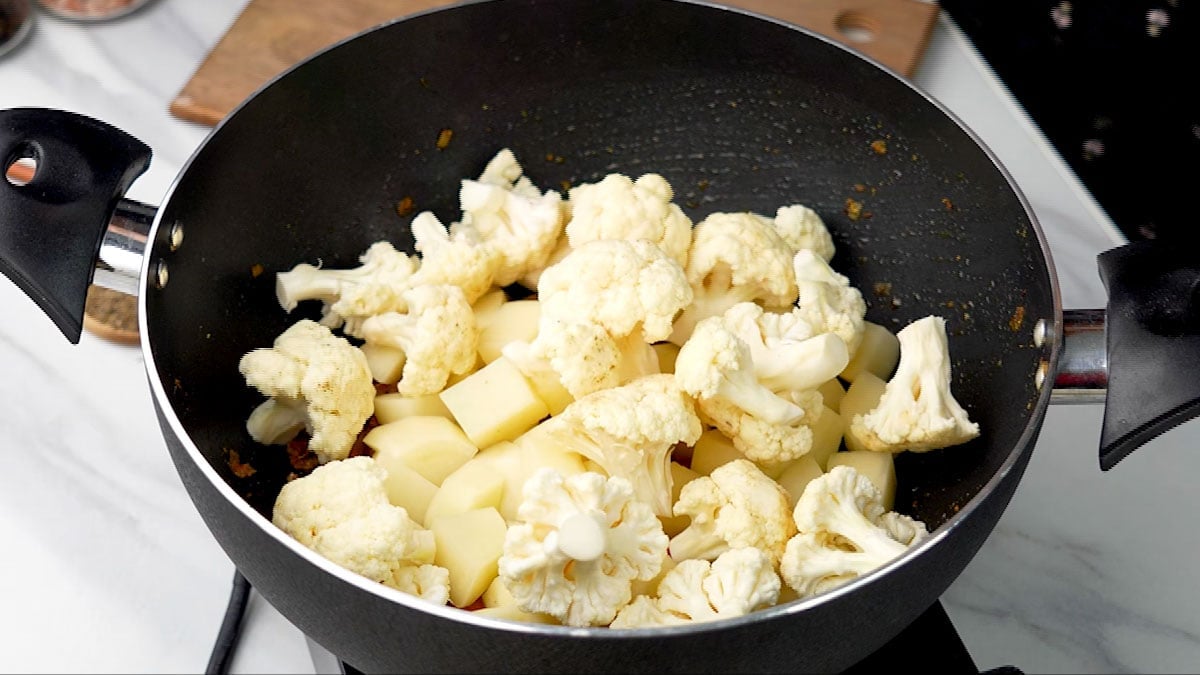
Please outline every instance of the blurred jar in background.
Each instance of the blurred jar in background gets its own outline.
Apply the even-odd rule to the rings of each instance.
[[[98,21],[111,19],[126,15],[146,4],[150,0],[39,0],[40,5],[49,13],[63,18],[84,21]]]

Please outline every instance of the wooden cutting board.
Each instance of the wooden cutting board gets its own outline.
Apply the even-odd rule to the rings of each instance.
[[[331,44],[373,26],[426,9],[453,4],[455,0],[250,0],[228,31],[214,47],[170,105],[170,111],[177,117],[213,126],[265,82],[292,65]],[[742,8],[801,25],[848,45],[906,76],[912,75],[926,47],[938,13],[937,4],[920,0],[726,0],[723,4]]]

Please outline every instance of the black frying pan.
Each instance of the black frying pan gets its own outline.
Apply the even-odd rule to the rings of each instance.
[[[724,8],[676,1],[494,0],[416,15],[344,41],[277,78],[225,119],[190,160],[153,219],[139,285],[143,343],[156,408],[173,458],[195,506],[240,571],[287,618],[333,653],[364,671],[838,671],[874,651],[937,600],[987,538],[1012,495],[1033,449],[1066,341],[1056,282],[1041,232],[1011,180],[970,130],[895,74],[821,37],[787,24]],[[662,173],[675,187],[678,201],[695,221],[718,209],[772,213],[780,205],[802,201],[822,214],[839,248],[832,264],[866,292],[868,319],[895,329],[931,313],[947,318],[957,398],[984,430],[977,440],[945,451],[897,456],[897,509],[925,521],[935,536],[875,573],[819,597],[712,624],[632,631],[507,624],[428,604],[346,572],[294,542],[269,523],[270,505],[289,468],[279,449],[258,447],[245,434],[244,419],[262,397],[246,386],[235,368],[240,355],[267,344],[300,316],[316,317],[315,307],[285,315],[274,300],[274,274],[303,261],[350,268],[369,244],[382,238],[411,249],[408,221],[395,207],[405,197],[449,222],[457,218],[457,187],[502,147],[511,147],[535,183],[545,187],[593,181],[612,171]],[[27,187],[0,184],[0,219],[36,214],[38,232],[0,229],[0,269],[22,286],[76,340],[94,255],[121,195],[149,158],[140,144],[101,123],[52,111],[15,109],[0,116],[0,154],[37,159],[38,173]],[[1174,305],[1141,323],[1173,326],[1172,344],[1190,344],[1190,323]],[[1186,403],[1143,414],[1159,429],[1194,413]],[[1135,431],[1114,437],[1128,453],[1152,427],[1122,413]],[[237,479],[225,462],[231,447],[260,471]],[[47,237],[76,251],[69,265],[45,253]],[[1143,266],[1125,263],[1105,278],[1142,277]],[[434,146],[445,128],[454,134],[447,148]],[[855,218],[846,205],[851,198],[863,206]]]

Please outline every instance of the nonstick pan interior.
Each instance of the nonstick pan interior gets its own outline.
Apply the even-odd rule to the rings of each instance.
[[[458,180],[476,175],[499,148],[511,147],[536,185],[561,189],[597,179],[610,172],[663,174],[675,188],[677,201],[695,222],[714,211],[751,210],[771,216],[779,206],[801,202],[820,212],[839,247],[832,264],[865,293],[870,320],[895,329],[931,313],[946,317],[954,368],[954,394],[983,429],[979,440],[941,452],[899,455],[897,508],[937,528],[969,501],[1019,447],[1027,426],[1042,419],[1034,375],[1049,349],[1032,345],[1033,324],[1055,319],[1055,293],[1039,234],[1020,198],[989,154],[947,114],[893,75],[830,42],[768,19],[686,3],[503,0],[421,15],[363,34],[286,73],[232,114],[188,164],[163,207],[154,252],[170,266],[169,284],[145,292],[148,341],[171,406],[195,445],[239,493],[266,515],[288,469],[284,452],[254,445],[244,431],[244,419],[261,398],[237,374],[238,357],[270,342],[297,318],[318,316],[316,304],[285,315],[274,299],[274,274],[302,262],[350,268],[371,242],[384,239],[409,248],[411,213],[432,209],[444,222],[456,221]],[[230,449],[257,471],[240,479],[227,466]],[[184,245],[169,252],[168,224],[185,230]],[[396,205],[407,198],[415,209],[402,217]]]

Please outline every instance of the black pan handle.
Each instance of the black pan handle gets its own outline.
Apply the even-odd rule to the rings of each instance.
[[[1188,247],[1141,240],[1103,252],[1098,257],[1100,275],[1109,295],[1106,316],[1108,379],[1100,447],[1101,469],[1109,470],[1140,445],[1200,414],[1200,256]]]
[[[0,110],[0,254],[0,269],[50,317],[69,341],[79,343],[85,304],[100,247],[116,205],[132,183],[149,166],[151,151],[146,145],[126,133],[95,119],[59,110],[22,108]],[[33,176],[28,182],[12,180],[8,170],[21,159],[33,160]]]

